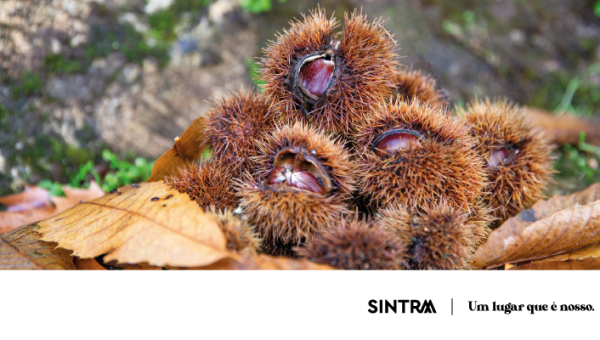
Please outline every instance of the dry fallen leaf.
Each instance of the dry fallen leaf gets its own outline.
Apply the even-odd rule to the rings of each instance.
[[[37,186],[25,186],[24,191],[19,193],[9,195],[0,197],[0,204],[7,206],[6,212],[16,212],[49,206],[50,204],[50,194],[47,190]]]
[[[566,196],[560,195],[556,195],[547,200],[541,200],[534,204],[531,209],[526,210],[520,213],[522,221],[523,220],[534,222],[546,218],[559,211],[573,206],[577,204],[582,205],[588,204],[600,200],[600,182],[592,185],[583,191]]]
[[[518,215],[506,221],[502,226],[491,233],[486,243],[478,249],[472,259],[473,268],[492,268],[509,263],[514,263],[539,259],[572,251],[596,243],[600,242],[600,200],[584,205],[576,205],[557,212],[547,217],[543,213],[539,215],[546,217],[538,220],[535,208],[522,212]],[[547,205],[541,203],[542,207]]]
[[[549,257],[542,259],[545,261],[560,261],[579,260],[583,260],[589,258],[600,258],[600,243],[596,243],[582,248],[580,248],[570,252],[557,255]]]
[[[549,270],[566,269],[600,269],[600,262],[596,261],[591,261],[600,258],[600,243],[596,243],[576,250],[568,253],[553,256],[539,260],[514,264],[505,264],[504,270],[545,269]],[[562,264],[552,264],[547,262],[566,262]]]
[[[228,259],[224,259],[208,266],[192,269],[213,270],[332,270],[336,268],[326,265],[314,263],[305,259],[294,259],[283,257],[275,257],[262,254],[258,256],[249,258]]]
[[[49,192],[45,189],[35,186],[26,186],[23,192],[0,197],[0,204],[7,206],[6,211],[0,212],[0,233],[9,231],[21,226],[35,222],[50,217],[54,213],[55,209],[51,204]]]
[[[8,206],[6,212],[0,212],[0,233],[9,231],[21,226],[33,223],[48,218],[68,209],[83,201],[93,200],[102,196],[105,194],[93,180],[88,189],[78,189],[65,186],[62,187],[66,197],[50,197],[49,192],[45,189],[38,187],[28,187],[21,193],[0,197],[0,203]]]
[[[200,207],[185,194],[179,193],[162,182],[156,182],[122,187],[116,192],[90,202],[82,203],[59,215],[39,223],[44,240],[58,243],[61,247],[74,251],[73,255],[82,258],[92,258],[106,253],[104,261],[116,260],[120,263],[145,263],[158,266],[193,267],[208,265],[224,258],[236,256],[226,251],[226,242],[223,234],[213,219],[204,214]]]
[[[16,228],[48,218],[56,214],[56,208],[52,206],[44,207],[33,209],[17,212],[0,212],[0,233],[8,232]]]
[[[540,260],[513,266],[508,270],[596,270],[600,269],[600,258],[589,258],[582,260],[556,261],[552,261]]]
[[[562,210],[573,206],[577,204],[584,205],[594,202],[600,198],[600,183],[596,183],[583,191],[566,196],[560,195],[556,195],[547,200],[540,200],[530,209],[523,211],[513,218],[509,219],[499,228],[493,232],[490,236],[494,235],[494,239],[487,241],[485,246],[480,247],[472,260],[475,268],[491,265],[485,262],[490,260],[490,251],[491,242],[497,242],[498,239],[509,240],[511,236],[514,237],[531,225],[536,222],[544,219]],[[497,244],[493,251],[501,252],[501,248]]]
[[[73,261],[75,266],[77,270],[107,270],[103,266],[94,259],[93,258],[83,259],[74,256]]]
[[[534,125],[543,129],[552,142],[561,145],[566,144],[577,145],[579,141],[580,132],[585,132],[586,136],[586,142],[595,145],[600,146],[600,123],[596,120],[587,120],[567,114],[558,115],[534,108],[527,108],[525,111],[532,123]]]
[[[129,264],[122,266],[123,271],[124,270],[163,270],[163,268],[161,267],[156,266],[152,266],[145,264]]]
[[[162,180],[171,175],[177,174],[180,169],[189,167],[198,160],[204,151],[209,147],[204,141],[203,133],[204,127],[202,118],[197,118],[192,123],[181,136],[175,139],[174,146],[157,159],[153,166],[151,175],[147,182],[153,182]]]
[[[38,232],[40,228],[36,223],[18,228],[6,233],[0,234],[0,269],[4,270],[9,269],[13,270],[18,269],[75,269],[70,252],[64,249],[55,249],[56,244],[41,241],[41,236]]]

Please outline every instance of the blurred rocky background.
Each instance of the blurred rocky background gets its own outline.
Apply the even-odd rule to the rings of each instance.
[[[380,0],[303,1],[257,0],[0,0],[0,195],[21,190],[24,184],[47,180],[67,183],[86,163],[99,165],[107,161],[102,150],[109,150],[125,159],[144,157],[151,161],[171,147],[174,138],[209,107],[211,98],[217,99],[239,89],[258,85],[255,76],[262,47],[294,18],[319,5],[340,19],[345,11],[360,7],[370,16],[388,18],[386,26],[398,42],[403,63],[436,75],[457,105],[479,96],[508,97],[518,103],[558,113],[568,111],[577,115],[592,116],[600,114],[600,0],[510,0],[476,1],[408,0],[402,1]],[[566,179],[562,185],[568,192],[600,180],[595,151],[566,146],[557,151],[557,168]]]

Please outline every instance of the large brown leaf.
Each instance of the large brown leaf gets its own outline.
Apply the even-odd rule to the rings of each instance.
[[[600,269],[600,258],[590,258],[582,260],[556,261],[548,261],[545,259],[517,265],[510,268],[509,270],[596,270]]]
[[[505,269],[510,270],[535,269],[600,269],[600,268],[593,268],[597,265],[600,265],[600,261],[592,261],[595,259],[600,258],[600,243],[596,243],[570,252],[549,257],[543,259],[530,262],[526,262],[518,263],[514,265],[510,264],[505,264]],[[568,262],[565,264],[551,264],[547,262]],[[591,260],[589,261],[582,261],[584,260]]]
[[[20,269],[75,269],[70,252],[64,249],[56,249],[56,244],[41,241],[41,236],[38,231],[40,228],[36,223],[18,228],[6,233],[0,234],[0,269],[4,270],[9,269],[13,270]]]
[[[600,258],[600,243],[596,243],[582,248],[580,248],[570,252],[553,256],[543,259],[545,261],[569,261],[582,260],[590,258]]]
[[[490,267],[502,265],[499,261],[504,255],[504,243],[518,240],[518,236],[524,232],[531,225],[541,220],[545,219],[562,210],[577,205],[585,205],[594,202],[600,198],[600,183],[596,183],[585,190],[568,196],[556,195],[548,200],[540,200],[530,209],[523,211],[516,216],[508,220],[499,228],[491,233],[490,237],[484,246],[479,248],[472,259],[472,263],[475,268]],[[514,261],[509,261],[505,263],[510,263]],[[546,256],[552,256],[551,253]]]
[[[499,228],[491,233],[486,243],[477,250],[472,260],[473,268],[493,268],[508,263],[514,263],[539,259],[572,251],[596,243],[600,242],[600,200],[584,205],[575,205],[545,217],[551,210],[536,210],[537,207],[547,208],[554,205],[543,203],[516,216],[508,220]],[[537,219],[538,215],[542,219]],[[558,204],[559,200],[554,203]]]
[[[198,118],[188,127],[181,137],[175,138],[174,146],[157,159],[153,166],[151,175],[147,182],[153,182],[162,180],[169,176],[177,174],[180,169],[189,167],[200,158],[202,154],[209,146],[204,141],[203,133],[204,129],[204,122],[203,118]]]
[[[147,263],[151,265],[187,267],[208,265],[224,258],[235,256],[226,251],[226,242],[223,234],[213,219],[204,214],[200,207],[185,194],[179,193],[162,182],[156,182],[122,187],[116,192],[90,202],[82,203],[63,213],[40,223],[43,240],[57,242],[61,247],[74,251],[73,255],[82,258],[92,258],[106,253],[104,261],[116,260],[120,263]]]
[[[583,191],[566,196],[560,195],[556,195],[547,200],[541,200],[534,204],[532,208],[522,212],[517,216],[522,220],[534,222],[550,216],[555,213],[578,204],[579,205],[585,205],[600,200],[600,182],[592,185]]]

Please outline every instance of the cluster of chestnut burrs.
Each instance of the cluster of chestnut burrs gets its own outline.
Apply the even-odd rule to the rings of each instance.
[[[299,257],[345,269],[466,269],[477,246],[485,242],[491,226],[524,209],[540,198],[545,185],[552,173],[551,147],[542,134],[530,125],[518,107],[504,100],[475,100],[464,108],[449,109],[447,97],[432,77],[400,65],[396,43],[379,20],[369,21],[359,10],[345,15],[342,29],[335,18],[327,18],[323,10],[317,10],[295,22],[265,48],[260,77],[264,82],[262,93],[242,91],[215,103],[205,117],[204,141],[212,146],[212,157],[168,179],[170,186],[189,195],[216,218],[227,239],[230,251],[250,256],[259,252],[279,256]]]

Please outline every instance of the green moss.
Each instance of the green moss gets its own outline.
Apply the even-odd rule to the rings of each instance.
[[[42,62],[43,67],[44,65],[45,70],[51,73],[74,73],[81,72],[85,69],[82,61],[69,59],[62,55],[58,54],[48,54]]]
[[[3,131],[7,132],[11,130],[10,129],[7,119],[9,114],[9,112],[0,102],[0,130]]]
[[[598,45],[598,43],[597,38],[583,38],[579,40],[579,46],[582,51],[587,53],[595,51],[595,50]]]
[[[208,6],[210,4],[210,0],[178,0],[168,7],[168,8],[157,11],[148,15],[148,22],[150,29],[148,36],[157,41],[157,45],[167,45],[176,40],[177,36],[175,29],[178,23],[182,21],[182,16],[185,14],[191,14],[191,18],[194,22],[198,20],[201,9]]]
[[[88,69],[94,59],[108,57],[111,52],[122,52],[125,56],[128,62],[132,62],[141,64],[144,59],[151,57],[156,59],[162,68],[167,64],[169,59],[168,50],[168,41],[175,39],[173,31],[169,38],[160,36],[157,43],[152,46],[148,45],[144,36],[138,32],[128,23],[120,23],[111,17],[109,24],[103,25],[92,25],[89,32],[88,43],[75,49],[72,54],[80,57],[77,58],[70,57],[60,54],[50,54],[45,57],[43,61],[43,65],[46,71],[51,74],[56,73],[66,74],[83,72]]]
[[[31,96],[40,94],[43,86],[43,82],[41,78],[36,74],[29,72],[25,72],[21,77],[17,84],[11,87],[13,97],[17,99],[24,96]]]
[[[148,15],[148,22],[151,28],[150,32],[150,36],[156,39],[161,41],[170,42],[176,39],[175,29],[176,19],[175,14],[168,10],[161,10]]]
[[[106,57],[113,51],[121,51],[125,56],[128,62],[142,63],[144,59],[151,57],[157,59],[161,67],[166,65],[169,59],[168,50],[168,44],[163,41],[159,41],[153,46],[148,45],[144,36],[138,32],[128,23],[120,24],[109,25],[103,26],[95,25],[91,27],[89,41],[94,43],[85,46],[85,58],[88,64],[94,59],[100,57]]]
[[[177,17],[185,13],[192,13],[200,11],[201,9],[210,5],[210,0],[176,0],[169,8]]]
[[[18,130],[13,138],[4,141],[0,147],[11,150],[7,158],[7,169],[17,166],[28,171],[19,173],[19,178],[29,183],[36,183],[43,179],[48,179],[54,181],[60,181],[66,183],[72,174],[76,172],[80,166],[91,160],[100,160],[102,156],[92,149],[85,148],[80,148],[67,144],[59,135],[37,135],[33,138],[25,138],[23,130]],[[7,177],[2,179],[2,184],[0,187],[0,194],[5,194],[11,191],[9,185],[12,180],[11,176],[7,174]],[[17,144],[20,145],[19,150],[14,149]]]
[[[210,4],[210,0],[177,0],[168,8],[151,14],[147,17],[150,30],[146,36],[137,31],[128,23],[119,22],[117,13],[112,12],[104,6],[98,4],[94,6],[97,15],[105,18],[107,22],[92,24],[88,36],[88,42],[76,48],[67,55],[61,54],[48,54],[42,62],[45,71],[51,74],[58,73],[67,74],[83,72],[88,69],[94,59],[107,57],[112,52],[123,52],[128,62],[141,63],[147,58],[155,58],[161,67],[165,67],[169,60],[168,52],[170,45],[177,37],[175,30],[176,25],[185,13],[192,13],[193,18],[199,18],[199,11]],[[16,97],[37,94],[40,82],[31,81],[31,75],[25,74],[23,79],[30,81],[23,87],[15,88]],[[151,44],[147,43],[150,38]]]

